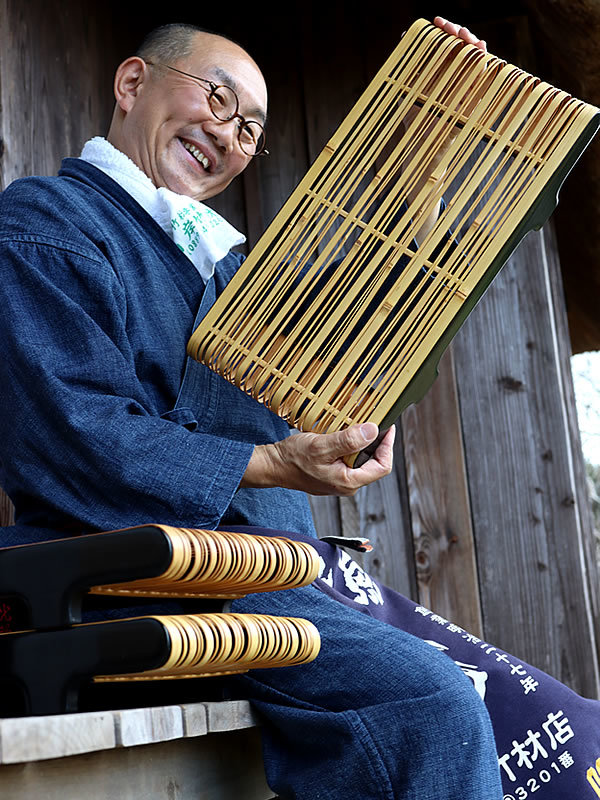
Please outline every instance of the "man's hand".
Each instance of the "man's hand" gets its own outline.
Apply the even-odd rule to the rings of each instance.
[[[343,457],[363,449],[376,439],[379,430],[373,422],[352,426],[342,431],[325,434],[300,433],[273,444],[256,446],[240,485],[241,487],[264,488],[276,486],[304,491],[314,495],[334,495],[347,496],[355,494],[358,489],[390,473],[393,461],[392,457],[395,427],[390,427],[374,454],[361,468],[353,469],[344,464]]]

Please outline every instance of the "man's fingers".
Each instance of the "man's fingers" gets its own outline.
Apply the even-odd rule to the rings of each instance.
[[[393,453],[393,447],[395,439],[396,431],[395,425],[392,425],[387,431],[384,437],[380,443],[374,455],[374,458],[380,461],[391,462]]]
[[[359,468],[355,470],[356,478],[365,484],[378,479],[391,471],[393,463],[393,447],[395,439],[396,429],[393,424],[386,432],[372,457]]]
[[[459,26],[437,15],[434,19],[434,24],[441,28],[446,32],[457,36],[459,30]]]
[[[486,42],[480,39],[464,26],[460,26],[437,15],[434,19],[434,24],[446,32],[456,36],[469,44],[472,44],[485,51],[487,48]]]
[[[386,432],[371,459],[358,469],[349,468],[343,461],[344,456],[361,451],[375,440],[379,433],[378,426],[372,422],[352,426],[344,430],[326,434],[300,433],[270,445],[257,446],[249,463],[241,485],[254,488],[281,486],[292,489],[299,489],[315,495],[352,495],[361,487],[386,475],[391,471],[394,434],[393,428]]]

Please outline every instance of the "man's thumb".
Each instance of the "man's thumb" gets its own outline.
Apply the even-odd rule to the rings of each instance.
[[[360,431],[363,437],[366,445],[367,444],[375,440],[379,432],[378,426],[375,423],[369,422],[360,425]]]
[[[363,449],[376,439],[378,432],[378,426],[374,423],[368,422],[360,425],[355,425],[343,431],[342,446],[344,455],[357,452]]]

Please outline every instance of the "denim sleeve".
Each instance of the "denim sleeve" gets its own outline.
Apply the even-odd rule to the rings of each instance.
[[[61,244],[29,237],[2,243],[0,251],[0,304],[0,328],[5,356],[0,360],[0,479],[29,524],[44,524],[45,518],[74,522],[83,527],[106,529],[152,521],[165,523],[214,527],[232,499],[254,447],[250,444],[197,433],[161,418],[136,375],[135,358],[127,332],[127,300],[122,285],[108,263]]]

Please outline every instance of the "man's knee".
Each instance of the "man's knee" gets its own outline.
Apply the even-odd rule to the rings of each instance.
[[[261,672],[259,680],[314,706],[333,711],[342,711],[372,705],[419,700],[444,690],[454,691],[457,698],[465,695],[464,703],[470,698],[477,705],[478,699],[470,681],[450,659],[431,645],[405,632],[337,602],[313,587],[253,596],[234,602],[234,610],[258,613],[270,613],[306,617],[319,628],[322,641],[321,652],[315,661],[310,664],[277,671]]]

